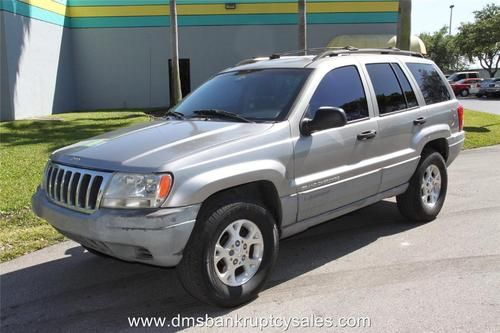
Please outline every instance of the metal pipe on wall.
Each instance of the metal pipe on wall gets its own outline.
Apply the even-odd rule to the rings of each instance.
[[[397,28],[397,43],[396,47],[402,50],[410,50],[411,40],[411,17],[412,5],[411,0],[399,0],[399,16]]]
[[[306,0],[298,0],[298,49],[300,50],[304,50],[304,54],[306,54],[307,44],[307,10],[306,6],[307,6]]]
[[[172,74],[171,83],[173,87],[172,91],[174,96],[173,97],[174,105],[178,103],[182,98],[181,86],[180,79],[179,60],[178,39],[178,28],[177,19],[176,0],[170,0],[169,4],[170,10],[170,22],[171,42]]]

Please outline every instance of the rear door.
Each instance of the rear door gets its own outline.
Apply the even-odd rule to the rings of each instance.
[[[380,157],[383,162],[381,173],[382,178],[379,191],[382,192],[406,183],[414,172],[419,160],[419,154],[415,149],[413,139],[427,126],[425,111],[419,105],[414,89],[403,66],[398,61],[386,62],[365,62],[365,68],[371,83],[372,94],[377,98],[376,112],[379,130],[379,144],[384,148]]]

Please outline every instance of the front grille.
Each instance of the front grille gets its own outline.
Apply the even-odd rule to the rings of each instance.
[[[111,173],[101,172],[85,169],[75,168],[49,162],[45,172],[44,181],[44,188],[49,198],[56,204],[75,210],[87,213],[91,213],[98,208],[102,197],[104,188],[111,176]]]

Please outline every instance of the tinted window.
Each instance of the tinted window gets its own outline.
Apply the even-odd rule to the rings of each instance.
[[[450,100],[451,97],[446,85],[441,78],[435,67],[431,64],[411,63],[406,64],[414,76],[421,90],[425,100],[427,104],[432,104]]]
[[[393,62],[392,66],[397,76],[398,80],[405,95],[407,104],[407,107],[410,108],[418,106],[418,102],[417,101],[416,96],[406,76],[399,65]]]
[[[379,108],[379,113],[383,114],[405,109],[407,108],[406,101],[396,76],[390,64],[367,64],[367,69],[375,91]]]
[[[214,109],[232,112],[253,120],[282,120],[286,117],[295,99],[311,71],[307,69],[266,69],[264,70],[255,70],[239,71],[224,73],[216,76],[202,85],[175,107],[175,111],[183,113],[187,117],[195,116],[193,111],[204,109]]]
[[[365,94],[358,70],[354,65],[331,70],[322,80],[314,94],[310,102],[308,116],[309,118],[313,118],[316,111],[321,107],[326,106],[330,106],[342,108],[346,113],[348,121],[355,120],[368,117],[368,108]]]

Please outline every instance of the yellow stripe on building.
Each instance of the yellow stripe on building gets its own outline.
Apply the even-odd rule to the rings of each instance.
[[[20,0],[23,2],[63,15],[70,17],[106,17],[129,16],[161,16],[168,15],[169,9],[168,5],[120,6],[90,6],[68,7],[50,0]],[[238,3],[235,9],[231,10],[226,9],[224,4],[200,4],[178,5],[178,15],[220,15],[243,14],[290,14],[297,13],[297,3],[255,3],[251,4],[247,3],[243,4]],[[308,3],[308,13],[339,13],[354,12],[358,13],[365,12],[393,12],[398,11],[398,2],[321,2],[317,3]]]
[[[66,7],[66,5],[58,3],[54,1],[50,0],[18,0],[21,2],[50,11],[61,15],[66,15],[66,10],[70,7]]]

